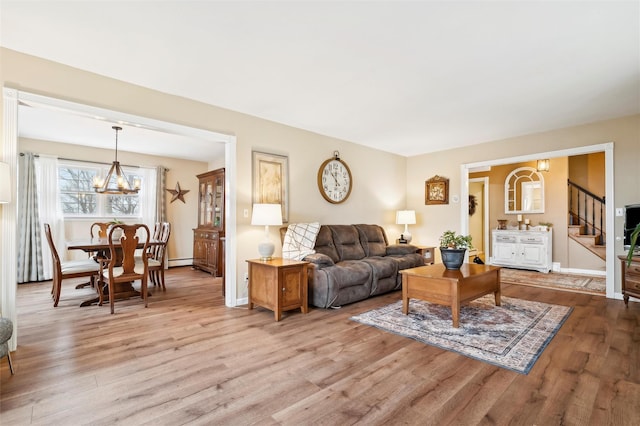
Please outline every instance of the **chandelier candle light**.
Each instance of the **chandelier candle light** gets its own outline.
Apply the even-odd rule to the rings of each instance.
[[[122,130],[122,128],[118,126],[111,126],[116,132],[115,160],[112,164],[105,179],[103,180],[97,175],[94,177],[93,184],[95,192],[107,194],[129,194],[138,193],[140,186],[140,180],[135,178],[132,189],[129,180],[122,169],[118,160],[118,131]],[[115,186],[110,186],[115,178]]]
[[[260,255],[260,259],[264,261],[272,259],[275,248],[274,243],[270,240],[269,233],[269,225],[282,225],[282,209],[280,204],[254,204],[253,207],[251,223],[253,225],[265,225],[265,232],[264,241],[258,245],[258,250]]]
[[[396,212],[396,224],[405,225],[404,233],[402,234],[401,239],[405,240],[408,244],[412,240],[412,236],[408,230],[408,224],[416,224],[416,216],[414,210],[401,210]]]

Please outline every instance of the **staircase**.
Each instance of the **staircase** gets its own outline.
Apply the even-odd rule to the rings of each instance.
[[[586,189],[574,183],[569,180],[569,216],[568,237],[572,239],[602,259],[606,261],[605,232],[604,233],[605,215],[605,198],[597,196]]]
[[[596,235],[585,234],[582,226],[578,225],[569,225],[568,230],[568,237],[572,239],[577,242],[588,250],[596,255],[601,259],[606,261],[606,247],[604,243],[600,244],[601,236],[599,233]]]

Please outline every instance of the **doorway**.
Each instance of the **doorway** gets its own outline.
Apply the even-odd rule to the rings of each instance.
[[[469,233],[472,237],[472,242],[475,250],[470,255],[470,261],[477,255],[485,264],[488,258],[490,236],[489,225],[489,178],[487,177],[469,179]]]
[[[99,117],[103,120],[116,123],[121,122],[130,123],[148,128],[225,144],[225,167],[227,171],[225,178],[226,193],[225,210],[227,217],[227,238],[225,272],[229,284],[225,298],[225,303],[228,307],[237,305],[236,252],[235,239],[236,227],[235,194],[236,178],[235,174],[236,152],[236,136],[222,134],[210,131],[177,124],[90,106],[20,91],[9,88],[3,88],[3,127],[4,131],[2,143],[3,161],[9,163],[11,175],[14,180],[12,192],[12,203],[3,206],[0,224],[0,254],[4,257],[3,267],[0,271],[0,309],[5,317],[10,318],[17,327],[16,296],[16,243],[16,188],[15,179],[17,175],[19,105],[24,102],[46,108],[51,108],[85,116]],[[17,338],[17,331],[10,342],[11,351],[15,349]]]
[[[613,181],[614,173],[614,161],[613,142],[596,145],[585,146],[555,151],[544,152],[508,158],[499,159],[461,165],[461,196],[464,200],[469,194],[469,172],[475,169],[501,165],[531,161],[541,158],[548,158],[567,157],[600,152],[604,152],[605,158],[605,197],[607,201],[605,214],[607,218],[613,218],[615,205]],[[621,299],[623,295],[615,293],[615,273],[616,265],[614,220],[608,219],[605,226],[606,232],[606,297]],[[463,234],[468,234],[470,227],[468,211],[466,206],[461,206],[461,226]]]

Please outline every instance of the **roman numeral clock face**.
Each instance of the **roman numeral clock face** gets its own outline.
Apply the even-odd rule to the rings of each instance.
[[[335,158],[327,159],[320,167],[318,173],[318,184],[319,190],[323,197],[329,202],[335,204],[342,203],[349,197],[352,187],[352,180],[351,173],[347,164],[336,155]]]

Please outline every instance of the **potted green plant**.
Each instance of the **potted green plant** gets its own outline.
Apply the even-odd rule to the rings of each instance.
[[[548,222],[540,222],[539,225],[540,228],[544,230],[548,230],[547,231],[552,228],[552,223]]]
[[[447,230],[440,236],[440,250],[443,263],[447,269],[452,269],[456,270],[460,268],[463,263],[466,250],[473,248],[472,241],[472,237],[469,235],[465,235],[457,234],[453,231]]]
[[[638,236],[640,233],[640,223],[638,223],[632,232],[630,236],[630,245],[629,250],[627,256],[627,266],[630,266],[633,257],[635,253],[635,251],[637,244]]]

